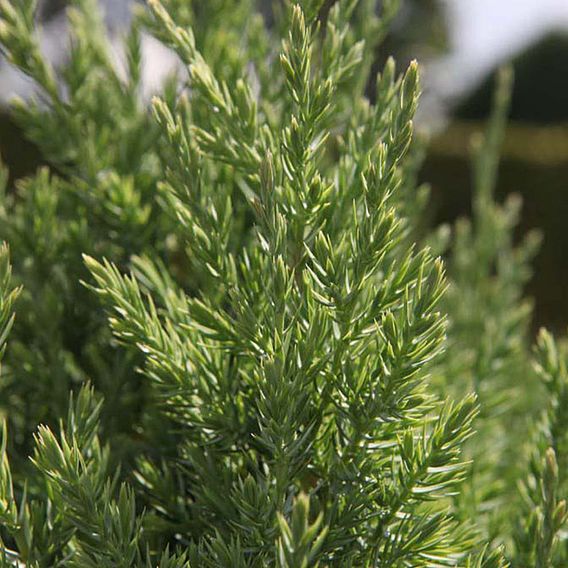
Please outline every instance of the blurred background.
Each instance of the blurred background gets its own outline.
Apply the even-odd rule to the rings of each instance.
[[[432,211],[436,222],[452,221],[469,212],[470,192],[469,142],[472,134],[482,128],[489,111],[495,69],[510,61],[516,71],[510,121],[504,146],[498,188],[499,198],[511,193],[521,194],[524,204],[520,234],[534,227],[543,230],[545,240],[534,265],[534,276],[527,292],[535,301],[535,329],[544,324],[556,331],[564,331],[568,323],[568,245],[566,234],[568,219],[568,0],[402,0],[402,8],[379,55],[377,65],[389,54],[394,54],[401,66],[415,57],[422,63],[424,92],[418,118],[418,128],[429,135],[427,156],[420,177],[432,186]],[[36,149],[24,140],[6,112],[8,101],[16,95],[26,97],[32,93],[32,85],[0,59],[0,153],[15,178],[32,172],[41,161]],[[65,0],[41,0],[38,15],[42,23],[42,47],[47,57],[55,63],[64,60],[66,53]],[[149,96],[176,65],[176,61],[164,47],[146,36],[143,40],[143,54],[146,65],[143,81],[145,96]],[[117,46],[129,20],[131,0],[98,0],[104,9],[109,30]]]

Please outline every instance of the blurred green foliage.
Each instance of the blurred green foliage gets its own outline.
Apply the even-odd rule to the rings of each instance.
[[[68,14],[72,32],[70,58],[57,70],[44,59],[38,45],[34,1],[0,0],[0,41],[11,63],[35,80],[41,97],[14,104],[10,114],[39,150],[45,165],[12,185],[6,168],[1,169],[0,236],[11,248],[0,248],[0,346],[5,362],[0,386],[4,424],[0,458],[0,565],[103,567],[125,566],[366,566],[563,567],[568,561],[566,532],[568,384],[566,344],[541,331],[533,354],[530,347],[531,302],[523,295],[540,238],[533,232],[518,240],[519,200],[498,198],[497,180],[511,92],[511,71],[500,72],[488,126],[472,139],[470,216],[451,225],[428,224],[429,187],[418,183],[424,148],[411,138],[419,88],[416,62],[399,72],[391,58],[374,74],[378,49],[397,19],[397,2],[341,0],[329,6],[321,0],[275,4],[270,28],[252,0],[152,1],[150,10],[141,10],[125,40],[125,78],[117,72],[94,0],[74,0]],[[149,109],[141,97],[141,33],[145,29],[176,52],[188,73],[167,82]]]

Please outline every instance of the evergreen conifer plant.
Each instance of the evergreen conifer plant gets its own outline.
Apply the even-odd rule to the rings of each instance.
[[[95,0],[70,1],[70,58],[56,70],[40,55],[34,0],[0,0],[0,43],[9,60],[38,84],[36,100],[14,103],[14,117],[43,154],[47,166],[13,185],[2,169],[0,211],[0,297],[1,401],[4,420],[0,460],[0,565],[38,567],[261,567],[562,567],[568,564],[566,529],[568,390],[567,349],[543,330],[532,353],[528,333],[531,309],[522,294],[538,239],[532,235],[518,246],[511,237],[520,210],[515,199],[499,205],[493,196],[511,76],[503,72],[488,130],[474,145],[472,219],[451,228],[423,229],[427,188],[415,186],[421,148],[411,140],[420,84],[416,62],[400,73],[390,58],[376,78],[372,72],[377,50],[397,6],[390,0],[377,7],[374,0],[276,2],[268,24],[252,0],[150,0],[134,19],[120,63],[114,62]],[[177,54],[183,68],[147,106],[141,95],[141,37],[150,32]]]

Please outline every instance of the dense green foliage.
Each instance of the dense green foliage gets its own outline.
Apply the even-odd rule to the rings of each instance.
[[[428,188],[415,186],[421,151],[411,140],[419,87],[417,64],[399,74],[392,59],[372,82],[371,67],[397,3],[351,0],[274,3],[274,21],[268,26],[251,0],[154,0],[138,15],[124,44],[123,66],[114,62],[94,0],[74,0],[69,11],[73,48],[61,69],[52,69],[40,54],[32,0],[0,0],[0,41],[10,61],[38,83],[37,100],[15,103],[13,114],[50,165],[10,188],[2,171],[0,239],[9,244],[0,249],[0,344],[4,356],[0,389],[4,419],[0,471],[0,565],[40,567],[363,566],[560,567],[568,565],[565,498],[568,491],[568,351],[543,330],[532,355],[528,333],[532,307],[522,297],[538,239],[531,235],[518,246],[513,241],[519,202],[496,203],[493,195],[511,76],[503,72],[488,131],[474,143],[472,218],[454,227],[424,228]],[[141,97],[141,34],[150,32],[172,49],[185,67],[147,107]]]

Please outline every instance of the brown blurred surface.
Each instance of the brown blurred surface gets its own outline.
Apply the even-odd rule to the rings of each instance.
[[[521,223],[518,229],[519,236],[534,228],[541,229],[544,236],[543,244],[534,264],[534,276],[526,292],[535,299],[534,328],[545,325],[557,331],[565,331],[568,318],[568,124],[546,126],[512,123],[508,128],[504,144],[497,188],[497,199],[501,201],[509,194],[516,193],[523,197],[523,207]],[[469,147],[471,136],[483,129],[483,123],[458,121],[451,124],[447,130],[431,141],[427,158],[420,177],[432,185],[432,203],[436,222],[451,222],[458,217],[470,214],[471,185]]]

